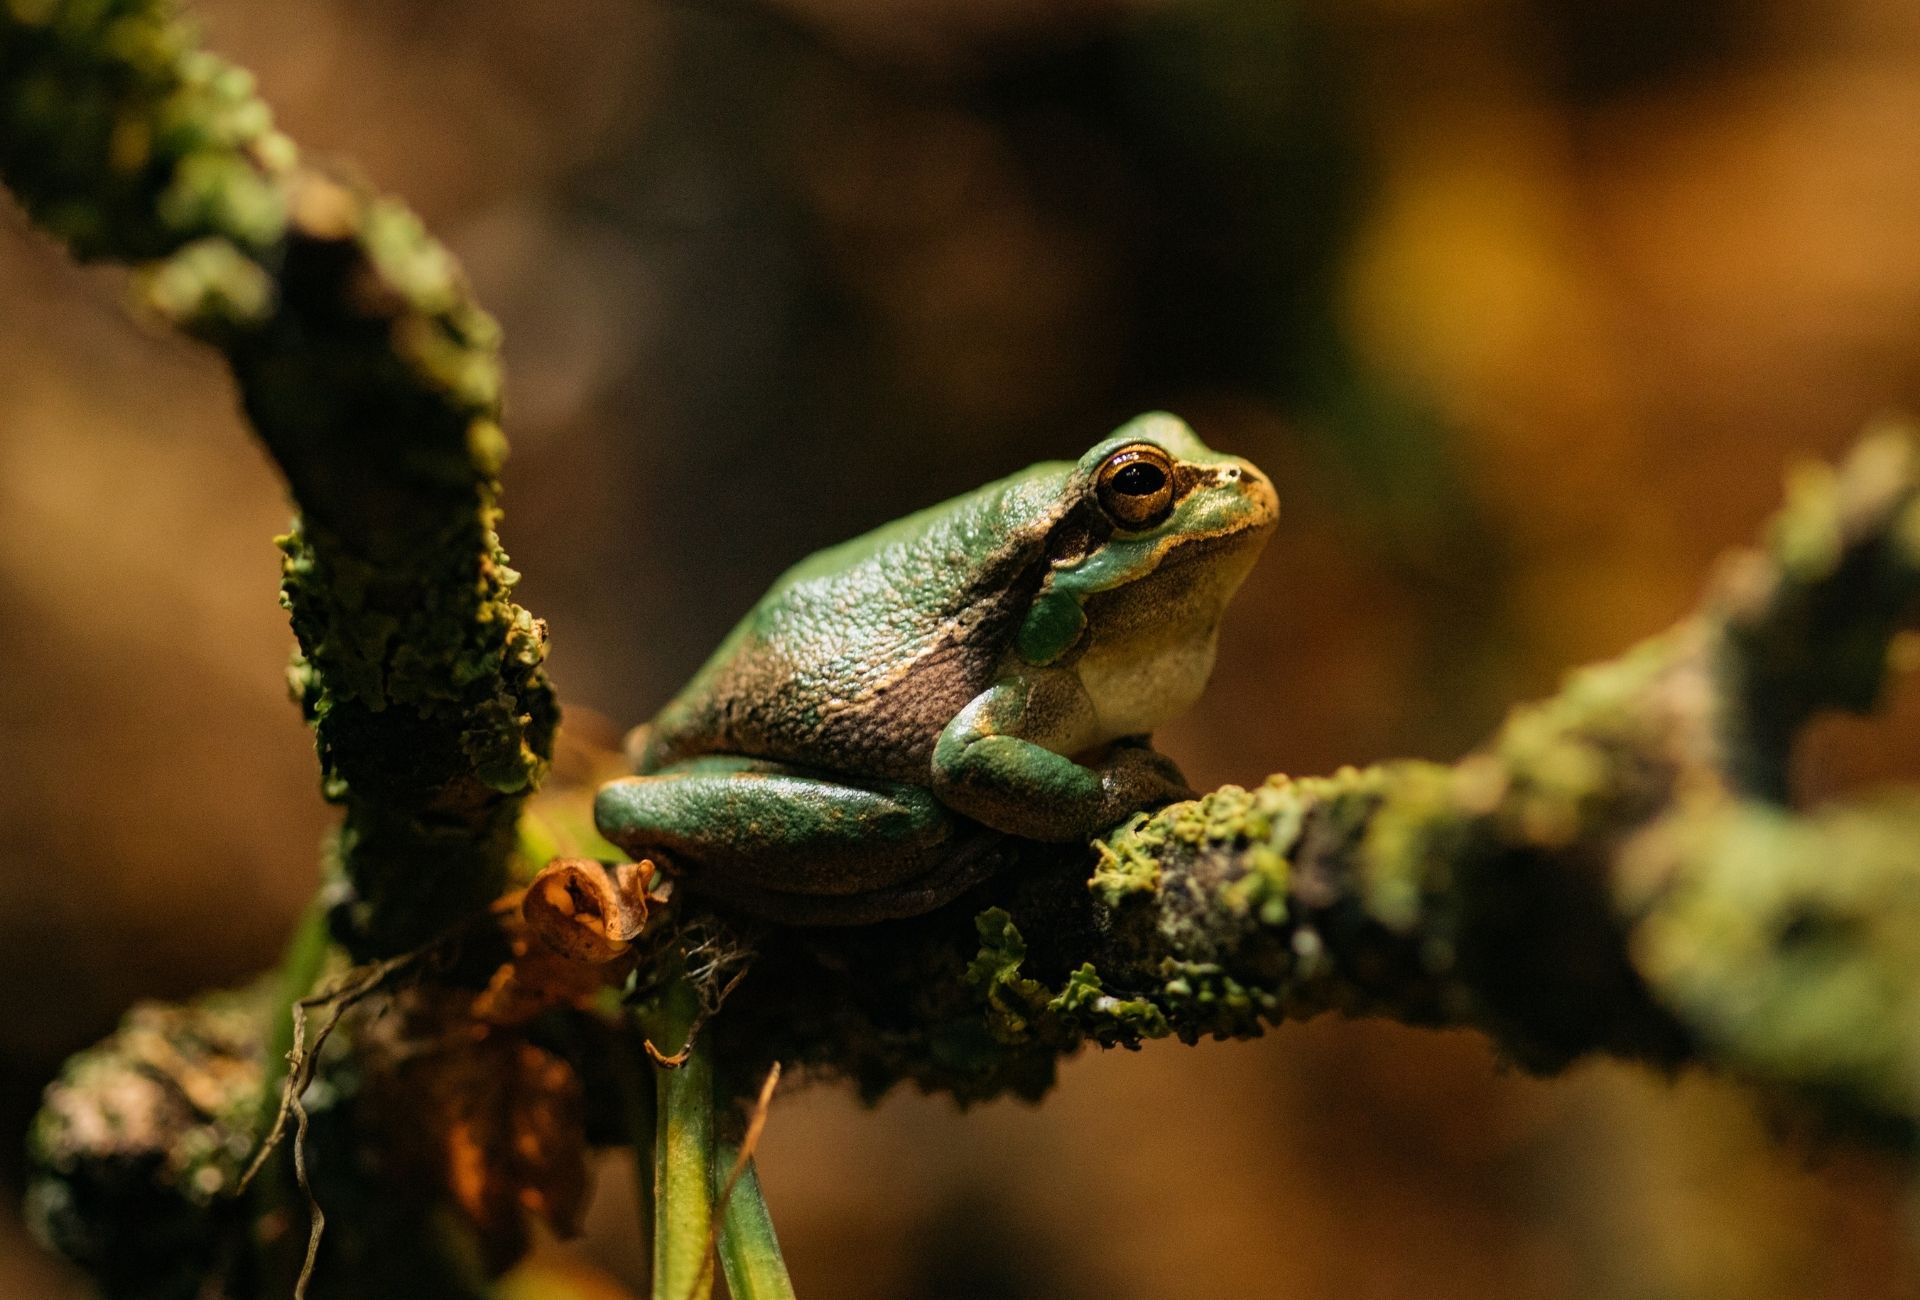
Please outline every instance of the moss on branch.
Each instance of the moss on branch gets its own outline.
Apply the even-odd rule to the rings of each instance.
[[[1696,1061],[1739,1075],[1781,1101],[1813,1103],[1819,1116],[1911,1143],[1920,1113],[1920,827],[1920,795],[1913,792],[1798,814],[1779,801],[1793,735],[1816,709],[1871,707],[1901,633],[1920,617],[1920,439],[1903,427],[1871,432],[1840,470],[1803,470],[1764,547],[1730,559],[1697,614],[1613,661],[1577,672],[1553,699],[1518,709],[1487,744],[1451,767],[1414,760],[1217,792],[1137,817],[1094,846],[1096,858],[1039,851],[939,915],[855,932],[764,934],[759,962],[715,1026],[743,1083],[771,1056],[854,1078],[871,1094],[904,1080],[966,1098],[1045,1091],[1060,1056],[1082,1045],[1257,1035],[1267,1024],[1329,1010],[1484,1030],[1509,1059],[1543,1072],[1596,1052],[1672,1067]]]
[[[283,597],[302,651],[291,674],[293,690],[316,730],[326,795],[347,809],[337,854],[350,894],[336,916],[343,939],[362,958],[404,951],[437,934],[500,891],[519,803],[544,773],[558,711],[544,671],[545,628],[510,599],[515,576],[495,538],[497,473],[506,448],[498,426],[497,327],[471,300],[450,257],[403,207],[303,162],[254,91],[250,75],[204,52],[168,0],[0,0],[0,175],[40,224],[85,258],[130,262],[154,311],[221,348],[231,363],[249,419],[284,472],[301,513],[283,546]]]
[[[29,1153],[37,1169],[24,1211],[37,1235],[90,1272],[106,1296],[188,1300],[202,1294],[206,1276],[233,1265],[230,1256],[246,1230],[243,1204],[229,1199],[249,1152],[264,1067],[263,1011],[272,998],[259,991],[215,995],[190,1006],[136,1005],[112,1038],[70,1059],[47,1095],[29,1135]]]
[[[1130,819],[1091,848],[1031,846],[973,893],[927,917],[845,930],[741,928],[701,915],[642,937],[670,959],[686,937],[752,964],[707,1028],[722,1090],[749,1093],[772,1059],[851,1079],[872,1095],[904,1081],[966,1099],[1045,1092],[1062,1057],[1084,1046],[1255,1035],[1274,1022],[1332,1010],[1483,1030],[1511,1060],[1543,1072],[1596,1052],[1672,1067],[1704,1062],[1824,1117],[1911,1144],[1920,1116],[1920,792],[1797,812],[1786,798],[1793,738],[1816,711],[1873,705],[1898,638],[1920,611],[1920,441],[1894,426],[1869,435],[1842,468],[1803,470],[1764,547],[1729,561],[1695,616],[1514,714],[1486,745],[1452,766],[1411,760],[1211,794]],[[542,627],[510,599],[514,576],[494,535],[499,461],[497,337],[444,252],[403,208],[301,161],[241,72],[202,52],[164,0],[0,0],[0,179],[80,256],[130,262],[153,309],[224,351],[251,421],[288,478],[301,518],[283,543],[283,593],[301,649],[291,681],[317,735],[327,796],[345,805],[338,932],[361,959],[416,949],[499,894],[523,801],[545,772],[556,722]],[[193,1294],[201,1275],[248,1256],[246,1216],[219,1199],[251,1137],[275,1013],[219,1001],[136,1013],[113,1040],[73,1061],[36,1127],[35,1213],[43,1231],[130,1296]],[[463,1297],[483,1284],[410,1249],[433,1194],[354,1184],[349,1160],[334,1160],[340,1201],[361,1201],[340,1232],[338,1294],[419,1296],[423,1268]],[[582,1014],[527,1059],[602,1082],[617,1045]],[[478,987],[511,965],[503,936],[475,932],[450,977]],[[337,1151],[382,1130],[373,1100],[335,1107]]]

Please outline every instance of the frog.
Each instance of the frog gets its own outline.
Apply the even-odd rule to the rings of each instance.
[[[594,796],[598,830],[626,853],[653,858],[687,893],[770,922],[798,925],[858,925],[930,913],[993,874],[1028,844],[1081,844],[1143,811],[1194,795],[1177,766],[1152,746],[1151,733],[1195,704],[1213,668],[1222,614],[1276,527],[1279,501],[1270,479],[1246,459],[1213,451],[1178,417],[1157,411],[1134,419],[1072,461],[1046,461],[812,555],[779,577],[676,696],[627,740],[633,774],[603,783]]]

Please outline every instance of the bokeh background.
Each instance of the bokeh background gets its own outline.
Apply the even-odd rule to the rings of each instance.
[[[1920,407],[1920,9],[1908,0],[402,0],[208,0],[198,5],[215,48],[255,70],[290,133],[410,200],[457,252],[506,330],[511,463],[506,534],[577,726],[614,732],[655,709],[770,578],[801,553],[1041,457],[1073,455],[1135,411],[1165,406],[1274,473],[1284,528],[1234,610],[1207,702],[1162,739],[1202,786],[1406,754],[1452,757],[1577,663],[1613,654],[1686,610],[1720,548],[1753,535],[1792,461],[1834,453],[1878,411]],[[834,1088],[784,1098],[763,1143],[763,1174],[802,1294],[878,1300],[1222,1297],[1731,1300],[1920,1296],[1909,1172],[1857,1152],[1783,1144],[1730,1086],[1591,1063],[1551,1082],[1517,1076],[1473,1037],[1322,1020],[1246,1042],[1082,1057],[1041,1107],[893,1096],[871,1112]],[[273,596],[285,501],[214,358],[131,314],[118,273],[76,268],[0,202],[0,1176],[17,1189],[19,1136],[47,1077],[139,996],[177,997],[264,967],[310,889],[324,825],[308,738],[283,692],[290,638]],[[1920,690],[1904,689],[1880,721],[1823,724],[1802,756],[1804,798],[1920,773]],[[549,1259],[638,1286],[627,1178],[609,1160],[588,1238]],[[0,1295],[35,1300],[85,1292],[0,1217]]]

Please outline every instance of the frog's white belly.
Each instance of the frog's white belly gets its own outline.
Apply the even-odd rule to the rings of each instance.
[[[1124,737],[1148,733],[1189,709],[1202,694],[1214,662],[1217,644],[1217,623],[1199,633],[1174,639],[1148,651],[1136,642],[1090,648],[1074,667],[1093,711],[1093,734],[1079,739],[1088,748]]]

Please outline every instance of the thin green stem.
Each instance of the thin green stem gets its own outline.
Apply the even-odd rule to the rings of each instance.
[[[653,1035],[656,1046],[665,1052],[686,1051],[680,1066],[655,1065],[658,1108],[654,1158],[653,1296],[658,1300],[708,1300],[712,1291],[713,1192],[714,1134],[712,1060],[704,1036],[688,1040],[699,1010],[693,987],[680,980],[663,995],[661,1015],[649,1019],[659,1031]]]
[[[749,1158],[722,1205],[717,1249],[732,1300],[794,1300],[795,1294],[757,1176],[755,1163]],[[716,1176],[723,1180],[739,1160],[739,1147],[732,1143],[723,1143],[717,1152]]]
[[[613,1055],[616,1080],[620,1095],[622,1124],[634,1155],[634,1181],[636,1201],[636,1222],[640,1225],[649,1259],[653,1253],[652,1231],[657,1210],[655,1191],[656,1132],[660,1115],[654,1079],[643,1049],[642,1034],[636,1026],[630,1026],[630,1032],[622,1036]]]

